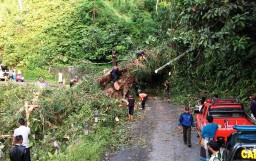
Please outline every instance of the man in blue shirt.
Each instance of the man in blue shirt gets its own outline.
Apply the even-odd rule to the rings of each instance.
[[[191,126],[195,126],[193,119],[193,117],[190,113],[189,110],[189,106],[186,106],[185,108],[185,112],[181,115],[178,121],[178,125],[180,129],[182,125],[183,131],[183,140],[185,144],[188,144],[188,147],[191,147]]]
[[[211,116],[207,116],[207,118],[208,124],[204,126],[203,125],[202,131],[197,144],[198,144],[199,146],[202,141],[203,138],[203,143],[201,145],[200,156],[200,160],[207,161],[209,160],[209,155],[208,151],[207,144],[209,141],[214,139],[216,132],[218,128],[218,125],[215,123],[213,123],[213,117]]]

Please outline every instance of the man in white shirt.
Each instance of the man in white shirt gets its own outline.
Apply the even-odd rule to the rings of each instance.
[[[22,145],[26,147],[26,161],[31,161],[30,154],[29,143],[29,139],[28,137],[30,133],[30,128],[25,126],[25,120],[24,118],[20,118],[18,122],[19,124],[19,128],[16,128],[14,131],[13,137],[14,135],[14,137],[20,135],[22,135],[23,139]]]

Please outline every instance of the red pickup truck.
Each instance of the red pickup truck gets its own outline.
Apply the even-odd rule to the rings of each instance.
[[[216,133],[214,140],[223,141],[221,142],[225,143],[228,141],[228,137],[233,133],[237,131],[232,127],[235,125],[255,125],[256,123],[244,110],[244,108],[241,103],[239,103],[237,99],[210,99],[208,98],[203,105],[195,109],[196,117],[196,125],[199,132],[201,132],[203,126],[207,124],[207,120],[206,119],[208,115],[214,116],[213,117],[213,122],[218,124],[219,127]]]

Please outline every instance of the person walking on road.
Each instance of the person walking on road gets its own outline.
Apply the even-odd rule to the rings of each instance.
[[[193,119],[193,117],[191,113],[189,111],[189,106],[186,106],[185,108],[185,112],[181,114],[180,119],[179,117],[178,124],[179,128],[183,127],[183,138],[184,144],[187,144],[189,148],[190,146],[191,148],[191,127],[194,126],[195,126]]]
[[[22,145],[25,146],[26,150],[26,161],[31,161],[30,156],[29,140],[30,128],[26,126],[25,125],[25,120],[24,118],[20,118],[18,122],[19,123],[19,127],[14,130],[13,139],[14,141],[15,139],[15,137],[19,135],[22,135],[23,140]]]
[[[199,137],[199,139],[197,145],[200,145],[201,143],[200,156],[200,160],[207,161],[209,160],[209,156],[207,144],[209,141],[214,139],[216,132],[218,128],[218,125],[215,123],[213,123],[213,117],[210,115],[208,116],[207,117],[208,124],[204,126],[203,125],[202,131]]]
[[[11,161],[26,161],[26,147],[22,145],[23,139],[22,135],[19,135],[15,137],[14,140],[15,145],[11,148],[9,152],[9,156]]]

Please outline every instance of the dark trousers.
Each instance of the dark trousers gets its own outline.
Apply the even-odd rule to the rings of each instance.
[[[114,79],[112,81],[114,84],[115,82],[118,78],[118,75],[113,75]]]
[[[183,128],[183,139],[185,144],[191,145],[191,126],[187,127],[188,126],[182,126]]]
[[[145,103],[147,99],[147,97],[144,97],[141,103],[142,110],[143,109],[145,109]]]
[[[169,89],[165,89],[165,97],[168,97],[170,94]]]
[[[30,152],[30,148],[26,148],[26,161],[31,161]]]

